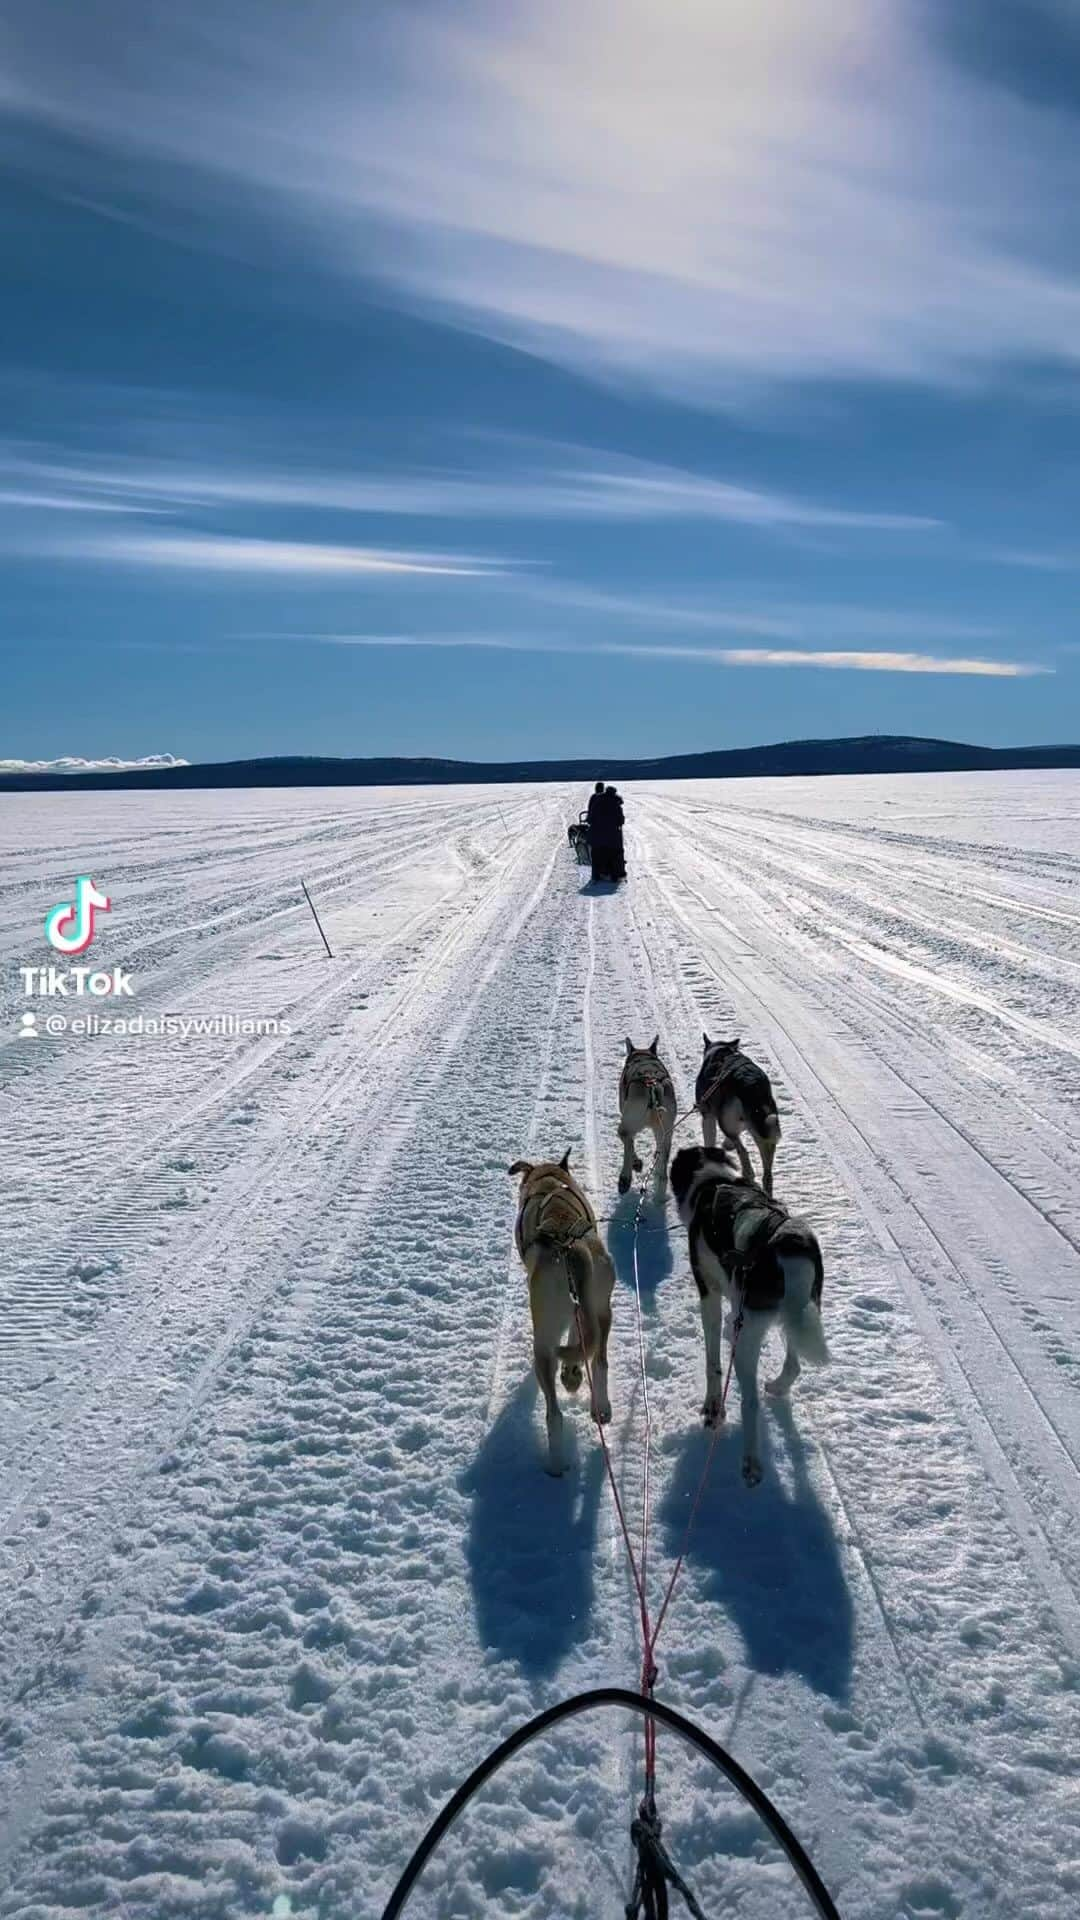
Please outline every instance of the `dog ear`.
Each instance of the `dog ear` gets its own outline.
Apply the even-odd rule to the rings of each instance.
[[[570,1151],[567,1150],[558,1164],[564,1171],[569,1171]]]
[[[657,1033],[649,1044],[647,1051],[654,1056],[658,1056],[658,1049],[659,1035]]]
[[[708,1035],[707,1032],[703,1032],[703,1040],[705,1048],[708,1049],[712,1044]]]
[[[517,1160],[508,1168],[508,1172],[511,1177],[521,1174],[529,1174],[533,1169],[533,1164],[525,1160]]]
[[[626,1056],[628,1057],[634,1052],[634,1046],[631,1038],[627,1035],[625,1042]]]
[[[735,1052],[739,1050],[741,1046],[741,1039],[737,1037],[727,1044],[727,1051],[731,1052]]]

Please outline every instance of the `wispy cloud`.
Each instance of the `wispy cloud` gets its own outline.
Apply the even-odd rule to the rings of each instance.
[[[18,510],[103,513],[158,514],[166,510],[122,501],[53,492],[36,492],[18,488],[6,487],[0,484],[0,510]]]
[[[320,245],[366,276],[379,273],[410,297],[451,306],[490,332],[587,366],[740,397],[765,379],[848,376],[960,381],[1017,361],[1078,362],[1080,292],[1073,264],[1054,246],[1047,208],[1077,201],[1080,158],[1069,116],[1028,102],[948,55],[935,11],[916,0],[763,0],[735,7],[698,0],[561,0],[515,8],[469,0],[454,8],[267,8],[264,0],[194,0],[176,13],[104,0],[90,12],[72,4],[25,10],[5,67],[8,97],[24,116],[193,165],[206,193],[228,176],[280,197]]]
[[[1008,547],[993,547],[983,550],[983,557],[993,563],[1037,572],[1062,573],[1080,570],[1080,548],[1062,549],[1032,549]]]
[[[310,642],[344,647],[425,649],[472,649],[526,653],[617,656],[664,661],[680,661],[719,667],[810,668],[843,671],[1019,678],[1049,674],[1055,670],[1038,664],[974,658],[941,657],[917,652],[759,648],[713,648],[701,646],[594,641],[579,642],[542,636],[467,634],[420,635],[317,633],[291,632],[249,637]]]
[[[675,590],[661,598],[652,593],[611,592],[579,583],[542,579],[516,583],[516,591],[534,602],[563,607],[599,618],[610,617],[666,632],[688,630],[753,634],[801,641],[819,638],[926,640],[990,640],[1011,638],[998,623],[984,619],[959,619],[924,609],[778,600],[763,592],[753,605],[724,605],[720,588],[690,600]]]
[[[36,502],[75,510],[152,511],[192,507],[290,507],[389,516],[514,519],[722,522],[769,531],[807,528],[905,534],[935,531],[942,523],[933,517],[807,500],[796,495],[574,445],[527,441],[501,446],[498,461],[485,472],[439,469],[333,473],[217,465],[194,468],[181,463],[153,464],[118,457],[92,462],[15,452],[0,461],[0,505]],[[29,480],[53,492],[22,496]]]
[[[293,541],[176,533],[167,535],[111,535],[92,540],[53,541],[38,548],[63,557],[149,568],[190,570],[200,572],[323,577],[328,578],[352,575],[405,575],[486,576],[506,570],[503,562],[476,557],[404,552]]]
[[[945,658],[923,654],[880,651],[752,650],[727,650],[721,664],[733,666],[814,667],[835,670],[1006,678],[1028,677],[1051,673],[1053,669],[1030,663],[1016,663],[974,658]],[[693,657],[702,658],[699,651]]]

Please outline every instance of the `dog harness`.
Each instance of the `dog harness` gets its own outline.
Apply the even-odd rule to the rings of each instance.
[[[596,1221],[589,1205],[575,1190],[551,1175],[533,1187],[519,1210],[515,1225],[515,1241],[519,1255],[524,1261],[526,1244],[542,1244],[563,1248],[595,1229]]]
[[[767,1074],[741,1052],[725,1055],[710,1064],[708,1057],[703,1062],[695,1084],[695,1106],[700,1113],[710,1112],[718,1116],[725,1100],[736,1098],[741,1101],[744,1112],[751,1125],[763,1132],[777,1115]]]
[[[645,1052],[634,1052],[626,1061],[620,1079],[620,1103],[624,1103],[632,1086],[639,1085],[644,1087],[648,1108],[659,1111],[668,1095],[674,1101],[674,1088],[670,1076],[656,1056]]]
[[[730,1248],[725,1254],[716,1248],[717,1256],[729,1271],[732,1283],[741,1293],[746,1307],[759,1310],[774,1306],[782,1294],[782,1286],[772,1258],[772,1243],[791,1219],[787,1210],[754,1191],[754,1205],[740,1208],[734,1216],[717,1216],[717,1201],[721,1192],[731,1194],[732,1184],[716,1182],[710,1190],[710,1197],[701,1203],[709,1207],[721,1244],[730,1232]]]

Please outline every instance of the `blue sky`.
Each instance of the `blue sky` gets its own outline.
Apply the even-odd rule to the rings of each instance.
[[[469,757],[684,751],[792,737],[898,730],[1012,744],[1080,739],[1080,125],[1080,18],[1071,0],[942,0],[549,0],[507,5],[206,0],[14,0],[0,29],[0,201],[8,284],[0,365],[0,525],[7,637],[0,758],[414,752]]]

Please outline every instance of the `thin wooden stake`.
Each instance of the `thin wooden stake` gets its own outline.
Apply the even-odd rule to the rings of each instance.
[[[313,902],[303,879],[301,879],[301,886],[321,935],[328,957],[334,957],[317,912]]]

